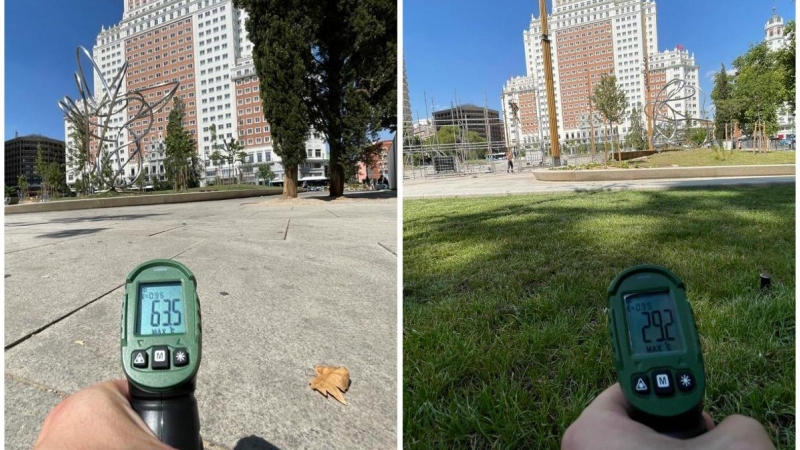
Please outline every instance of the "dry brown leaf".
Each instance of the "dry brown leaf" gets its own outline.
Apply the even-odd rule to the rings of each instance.
[[[339,367],[333,366],[316,366],[315,369],[317,376],[309,383],[313,390],[316,390],[321,393],[327,398],[329,394],[343,404],[347,404],[342,393],[348,390],[350,382],[349,372],[347,368],[343,366]]]

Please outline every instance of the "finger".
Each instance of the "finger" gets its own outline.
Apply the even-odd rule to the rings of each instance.
[[[587,410],[598,411],[614,414],[628,416],[627,408],[628,406],[628,402],[623,393],[619,383],[615,383],[600,394],[587,408]]]
[[[705,420],[706,426],[707,431],[712,431],[710,430],[714,429],[715,425],[714,421],[707,412],[703,411],[702,416],[703,414],[703,419]]]
[[[721,422],[712,430],[696,438],[696,442],[700,448],[745,448],[753,450],[773,450],[774,447],[763,426],[758,422],[752,418],[739,415],[730,415]]]

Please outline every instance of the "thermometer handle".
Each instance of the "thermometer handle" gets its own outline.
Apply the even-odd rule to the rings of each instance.
[[[708,431],[705,419],[702,414],[703,408],[702,402],[694,408],[678,416],[670,417],[664,417],[652,415],[635,409],[629,413],[633,419],[648,426],[658,432],[678,439],[689,439],[700,435]]]
[[[195,384],[193,379],[183,385],[167,392],[155,393],[142,390],[129,382],[131,400],[130,401],[132,407],[158,438],[162,442],[179,450],[202,450],[203,446],[200,434],[200,423],[197,403],[194,393]]]

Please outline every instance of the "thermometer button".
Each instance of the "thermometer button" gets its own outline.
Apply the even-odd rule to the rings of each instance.
[[[675,390],[673,380],[669,370],[663,369],[665,370],[655,370],[652,375],[655,394],[661,397],[674,395]]]
[[[689,392],[693,390],[696,384],[694,376],[690,370],[678,370],[675,377],[678,389],[682,392]]]
[[[641,373],[639,374],[633,374],[632,381],[633,391],[637,394],[644,396],[650,395],[650,383],[646,374]]]
[[[153,346],[152,351],[153,359],[152,368],[157,370],[162,369],[170,369],[169,348],[166,346]]]

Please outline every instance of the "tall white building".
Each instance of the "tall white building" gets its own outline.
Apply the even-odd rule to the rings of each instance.
[[[284,172],[280,159],[274,152],[270,126],[264,119],[259,92],[259,81],[254,69],[252,57],[253,44],[248,40],[245,26],[246,12],[234,8],[232,0],[125,0],[122,21],[109,28],[102,28],[92,52],[103,77],[110,82],[117,74],[126,60],[129,64],[122,86],[122,93],[140,89],[151,104],[163,98],[168,91],[154,87],[170,81],[179,81],[180,87],[176,94],[186,105],[185,128],[196,138],[198,155],[206,169],[201,182],[206,183],[218,176],[229,176],[227,163],[216,167],[210,157],[214,150],[209,127],[215,125],[218,143],[236,138],[244,148],[249,163],[272,162],[277,181],[282,181]],[[147,175],[155,175],[163,180],[163,158],[159,159],[171,105],[167,105],[163,110],[155,114],[152,129],[142,142]],[[309,160],[299,168],[299,178],[324,175],[324,163],[328,158],[327,146],[322,136],[312,130],[306,144]],[[111,120],[112,125],[121,125],[136,113],[138,107],[132,103],[126,110],[119,111]],[[112,157],[114,164],[124,162],[133,150],[133,144]],[[127,166],[125,176],[129,181],[137,178],[138,163]],[[94,93],[96,97],[105,91],[99,75],[94,74]],[[137,121],[132,128],[137,132],[143,132],[148,125],[145,121]],[[129,132],[124,132],[120,137],[122,145],[133,141]],[[65,124],[65,133],[69,142],[69,126]]]
[[[764,39],[770,51],[777,51],[789,45],[789,39],[785,33],[785,24],[783,18],[777,14],[776,10],[774,7],[772,14],[764,27],[765,36]],[[784,138],[790,134],[796,134],[796,129],[795,118],[791,113],[791,109],[787,103],[779,107],[777,120],[778,122],[778,138]]]
[[[589,98],[603,74],[612,74],[616,76],[618,86],[626,93],[629,105],[619,129],[624,136],[630,129],[630,112],[634,105],[640,112],[648,101],[644,75],[646,54],[650,64],[650,99],[658,90],[658,78],[673,79],[677,75],[693,86],[697,86],[699,69],[693,57],[681,49],[658,53],[657,16],[655,0],[554,0],[552,13],[548,18],[559,140],[589,140]],[[504,110],[508,107],[506,98],[524,95],[520,107],[521,136],[524,144],[525,139],[538,139],[538,127],[544,128],[546,141],[549,124],[543,65],[540,18],[532,16],[529,29],[523,32],[527,77],[510,79],[503,90]],[[698,96],[696,92],[691,98],[683,102],[681,107],[695,117],[699,116]],[[517,130],[507,128],[508,138],[513,140]],[[602,137],[603,130],[595,128],[596,137]],[[506,115],[506,127],[513,127]]]

